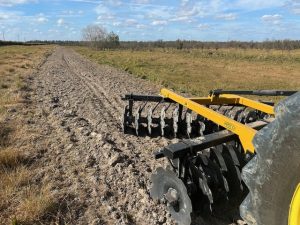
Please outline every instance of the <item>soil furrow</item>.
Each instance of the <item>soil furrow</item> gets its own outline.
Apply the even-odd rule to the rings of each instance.
[[[73,69],[71,64],[64,58],[64,62],[65,60],[66,64],[72,75],[76,77],[84,87],[88,93],[89,92],[90,92],[93,98],[93,100],[98,106],[99,104],[98,110],[100,107],[106,110],[102,110],[106,115],[102,115],[101,120],[108,122],[106,119],[109,118],[113,118],[114,116],[111,112],[112,104],[108,104],[111,102],[106,98],[105,101],[106,99],[106,103],[103,102],[103,93],[99,93],[95,87],[94,87],[93,83],[88,81],[85,76],[83,76],[77,72]]]
[[[129,74],[107,66],[98,65],[84,58],[70,49],[58,47],[43,65],[32,82],[33,100],[36,105],[38,118],[36,119],[35,128],[44,132],[43,134],[49,139],[47,150],[41,159],[41,172],[38,176],[44,182],[52,184],[52,190],[67,207],[64,208],[61,220],[65,223],[74,224],[173,224],[163,205],[151,200],[149,193],[151,173],[158,167],[167,164],[164,160],[155,161],[152,153],[171,141],[160,137],[156,138],[138,137],[131,135],[126,135],[121,132],[120,119],[124,105],[119,96],[129,93],[136,93],[153,94],[159,91],[158,86],[144,80],[138,79]],[[199,218],[195,224],[225,225],[229,223],[208,219],[207,223]]]

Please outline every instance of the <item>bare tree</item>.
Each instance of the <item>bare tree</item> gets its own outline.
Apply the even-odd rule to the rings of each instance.
[[[87,42],[90,46],[99,49],[110,49],[119,47],[120,43],[119,38],[119,36],[113,32],[108,33],[103,27],[96,25],[90,25],[88,26],[82,30],[83,40]]]
[[[103,27],[96,25],[88,25],[87,27],[82,30],[83,40],[89,42],[89,44],[93,47],[99,48],[103,47],[103,43],[106,41],[107,37],[107,32]]]

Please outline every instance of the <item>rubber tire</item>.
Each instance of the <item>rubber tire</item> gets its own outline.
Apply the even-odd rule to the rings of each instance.
[[[240,214],[248,225],[288,225],[289,208],[292,198],[297,186],[300,182],[300,92],[298,92],[278,104],[275,108],[276,119],[261,130],[256,135],[253,142],[256,150],[256,155],[243,169],[242,174],[242,178],[248,187],[250,192],[240,207]]]

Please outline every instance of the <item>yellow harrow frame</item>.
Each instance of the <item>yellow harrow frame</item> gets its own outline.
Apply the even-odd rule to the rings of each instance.
[[[245,152],[255,153],[255,149],[252,142],[252,141],[257,131],[254,129],[244,124],[238,122],[215,111],[205,106],[206,105],[237,104],[249,107],[264,112],[268,114],[274,115],[274,107],[260,102],[254,101],[250,99],[236,95],[230,94],[210,95],[212,96],[197,98],[187,98],[177,94],[167,89],[162,89],[160,93],[162,97],[170,99],[180,104],[204,117],[208,119],[230,131],[238,136],[243,147]]]

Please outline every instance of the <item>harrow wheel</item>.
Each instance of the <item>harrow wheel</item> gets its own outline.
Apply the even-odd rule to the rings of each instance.
[[[183,182],[177,177],[175,173],[168,169],[164,169],[160,167],[156,171],[156,173],[152,174],[152,186],[150,190],[150,194],[153,199],[159,200],[167,204],[167,208],[171,215],[174,220],[178,222],[178,224],[185,225],[190,225],[191,221],[192,204],[190,199],[187,193],[187,190]]]

